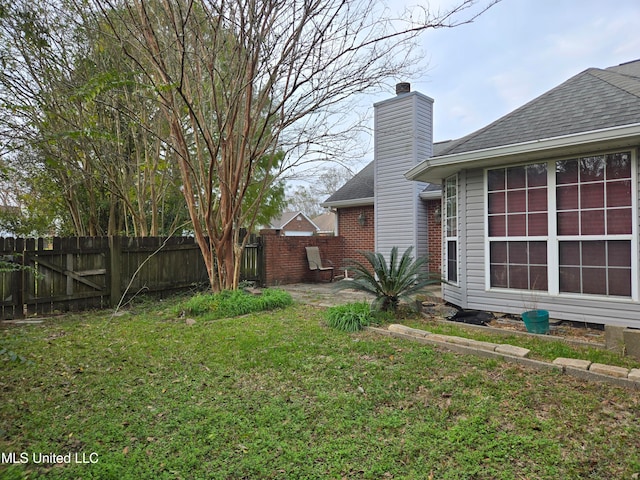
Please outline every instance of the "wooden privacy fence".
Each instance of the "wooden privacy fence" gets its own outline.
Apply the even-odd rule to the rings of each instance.
[[[62,311],[74,311],[118,305],[121,299],[140,293],[158,293],[173,292],[208,282],[208,275],[198,246],[192,237],[146,237],[142,238],[120,237],[89,237],[53,238],[50,243],[42,239],[0,238],[0,319],[13,319],[36,314],[50,314]]]

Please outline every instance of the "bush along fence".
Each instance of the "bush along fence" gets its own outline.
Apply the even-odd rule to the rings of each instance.
[[[122,299],[141,293],[167,294],[208,282],[207,272],[198,246],[192,237],[146,237],[142,238],[122,237],[74,237],[46,239],[0,238],[0,319],[15,319],[33,315],[44,315],[67,311],[77,311],[95,308],[116,307]]]

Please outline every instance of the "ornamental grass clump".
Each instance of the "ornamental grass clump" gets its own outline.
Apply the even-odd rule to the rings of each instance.
[[[294,303],[291,296],[287,291],[276,289],[264,289],[260,295],[253,295],[241,290],[227,290],[216,293],[198,294],[181,304],[178,309],[186,315],[200,316],[208,320],[233,317],[260,311],[271,310],[288,306]]]
[[[341,331],[352,333],[360,330],[365,326],[371,325],[374,319],[372,314],[370,305],[365,302],[356,302],[327,308],[324,315],[328,326]]]
[[[414,259],[411,254],[414,247],[410,247],[399,257],[397,247],[393,247],[390,253],[388,264],[384,256],[380,253],[367,251],[358,251],[364,256],[368,263],[353,260],[353,265],[348,269],[354,273],[354,280],[343,280],[336,285],[338,289],[353,289],[370,293],[375,296],[374,307],[384,311],[396,312],[401,300],[406,299],[428,286],[442,283],[439,275],[428,272],[425,268],[429,258],[425,256]]]

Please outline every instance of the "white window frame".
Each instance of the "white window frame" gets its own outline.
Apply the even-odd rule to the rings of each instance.
[[[483,186],[484,198],[485,290],[506,292],[520,294],[525,293],[530,294],[532,291],[497,287],[491,287],[490,264],[490,241],[547,241],[547,259],[548,291],[535,291],[536,294],[579,299],[592,298],[606,299],[610,301],[632,301],[636,302],[640,301],[638,275],[639,270],[638,239],[638,189],[640,182],[638,175],[638,156],[637,149],[628,149],[615,149],[577,155],[568,156],[547,160],[547,217],[548,225],[547,236],[517,237],[513,236],[497,237],[489,237],[488,204],[488,172],[497,168],[505,168],[498,166],[484,168]],[[631,188],[632,230],[632,234],[559,236],[557,232],[556,173],[556,166],[557,162],[595,155],[603,155],[619,153],[629,152],[631,156]],[[593,241],[624,240],[631,242],[631,297],[610,296],[595,294],[583,294],[560,292],[559,281],[559,245],[561,241]],[[505,166],[508,167],[523,166],[539,163],[545,163],[545,161],[531,161]]]
[[[488,291],[527,292],[529,295],[532,292],[543,295],[549,292],[551,287],[549,283],[550,278],[549,266],[551,262],[549,248],[550,226],[548,222],[547,236],[503,236],[489,237],[488,186],[488,172],[491,170],[547,163],[547,221],[550,222],[549,218],[551,190],[549,169],[550,167],[550,162],[541,160],[515,164],[502,167],[492,167],[484,169],[484,218],[485,246],[485,289]],[[511,288],[495,287],[491,287],[491,279],[490,244],[492,241],[497,242],[519,242],[545,241],[547,245],[547,278],[548,290],[524,290]],[[555,165],[553,175],[555,180]]]
[[[458,286],[460,281],[460,257],[459,253],[460,249],[459,241],[460,221],[459,182],[458,173],[444,179],[442,214],[443,250],[443,267],[444,277],[447,282],[452,285]],[[448,183],[453,180],[455,183],[455,206],[456,204],[455,216],[449,216],[447,207],[448,199]],[[456,268],[456,279],[452,281],[449,277],[449,242],[455,242]],[[455,217],[456,226],[455,235],[448,235],[447,220]]]

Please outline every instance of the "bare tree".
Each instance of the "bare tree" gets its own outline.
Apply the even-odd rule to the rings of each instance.
[[[288,207],[292,210],[297,211],[301,211],[311,218],[325,213],[326,209],[321,206],[321,203],[345,184],[354,174],[351,170],[343,166],[332,164],[332,166],[323,169],[315,175],[307,180],[304,184],[298,184],[291,187],[288,193]]]
[[[366,0],[93,0],[92,4],[109,24],[125,51],[137,64],[155,90],[170,127],[171,145],[176,153],[183,183],[182,189],[193,225],[195,236],[204,256],[213,290],[237,287],[241,246],[238,241],[238,227],[254,225],[260,204],[277,175],[263,175],[250,205],[244,202],[247,190],[255,183],[256,168],[260,160],[274,158],[265,171],[275,170],[278,174],[308,159],[323,156],[350,137],[344,121],[348,113],[344,106],[355,94],[368,91],[407,74],[415,62],[412,47],[421,31],[433,28],[450,27],[470,22],[496,1],[463,0],[450,10],[435,13],[424,8],[407,14],[404,19],[392,19],[378,1]],[[279,150],[286,152],[285,160],[279,163],[275,161]]]

